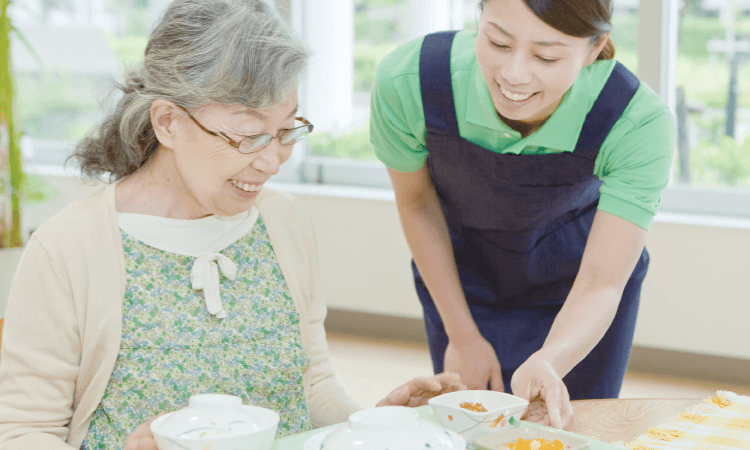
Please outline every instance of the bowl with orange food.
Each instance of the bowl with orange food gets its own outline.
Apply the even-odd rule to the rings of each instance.
[[[520,427],[511,427],[495,432],[476,437],[473,441],[474,446],[479,450],[581,450],[587,448],[590,444],[587,439],[557,430],[535,426],[522,426]]]
[[[469,444],[476,437],[506,428],[519,421],[528,404],[527,400],[505,393],[482,390],[466,390],[448,393],[432,398],[428,402],[442,426],[461,435]]]

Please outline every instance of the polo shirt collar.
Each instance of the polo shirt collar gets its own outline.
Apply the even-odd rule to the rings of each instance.
[[[525,145],[516,147],[519,154],[524,147],[541,147],[572,152],[575,148],[579,135],[588,112],[592,107],[598,93],[588,93],[584,87],[587,83],[588,72],[585,68],[565,95],[555,111],[540,129],[523,139]],[[475,61],[471,74],[472,80],[467,98],[466,121],[475,125],[500,133],[508,133],[517,139],[521,139],[520,134],[502,121],[496,112],[489,89],[485,81],[477,62]]]

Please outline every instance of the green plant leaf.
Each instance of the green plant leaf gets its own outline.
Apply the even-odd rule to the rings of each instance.
[[[25,204],[39,204],[47,202],[58,195],[59,193],[56,189],[41,176],[32,174],[25,174],[21,184],[21,196]]]
[[[41,58],[28,41],[25,37],[18,29],[11,25],[11,29],[31,54],[39,65],[41,70],[45,67]]]

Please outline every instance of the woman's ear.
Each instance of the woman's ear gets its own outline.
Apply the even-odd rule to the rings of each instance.
[[[150,109],[151,120],[153,129],[156,137],[161,145],[171,149],[174,148],[175,138],[174,140],[175,128],[175,121],[176,117],[180,112],[178,107],[173,102],[163,99],[157,99],[152,102]]]
[[[610,32],[606,32],[598,37],[595,43],[591,46],[584,65],[585,66],[589,65],[596,61],[599,55],[606,45],[610,38]]]

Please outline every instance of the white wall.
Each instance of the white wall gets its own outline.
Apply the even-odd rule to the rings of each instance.
[[[644,347],[730,357],[750,360],[750,227],[690,225],[657,220],[649,234],[647,245],[651,254],[651,268],[644,285],[641,306],[636,332],[635,344]],[[401,231],[395,206],[387,191],[379,191],[365,199],[325,194],[327,187],[298,185],[285,188],[296,193],[312,214],[319,243],[319,253],[324,287],[330,308],[411,318],[421,318],[421,310],[413,289],[409,263],[410,255]],[[25,220],[30,223],[44,220],[67,203],[94,190],[70,178],[50,177],[64,194],[54,203],[30,209]]]

